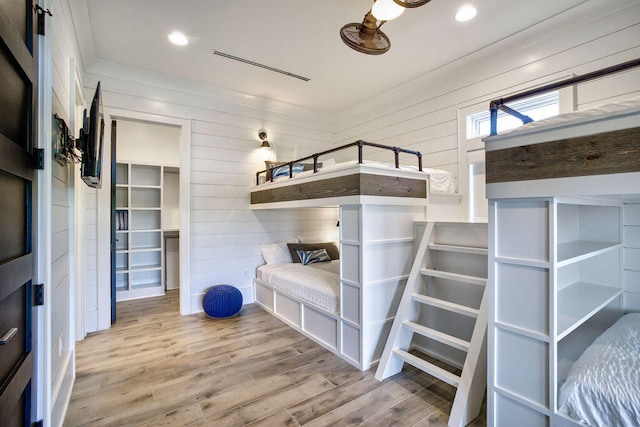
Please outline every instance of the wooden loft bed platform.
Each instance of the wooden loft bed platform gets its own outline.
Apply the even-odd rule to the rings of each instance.
[[[487,198],[496,197],[595,196],[638,195],[640,186],[640,96],[619,103],[607,105],[589,110],[565,114],[537,122],[503,105],[508,102],[632,68],[640,66],[640,59],[629,62],[512,96],[491,102],[492,124],[492,135],[485,138]],[[521,119],[525,125],[512,131],[497,135],[495,124],[498,108]]]
[[[351,204],[393,204],[415,206],[426,206],[430,191],[430,179],[433,174],[439,174],[439,179],[443,179],[448,172],[422,168],[422,153],[409,150],[361,141],[352,143],[283,164],[279,167],[285,169],[285,175],[274,180],[272,172],[276,169],[266,169],[256,173],[256,184],[251,190],[251,209],[268,209],[294,207],[309,207]],[[357,160],[320,167],[319,158],[338,151],[346,150],[357,146],[358,154]],[[394,152],[394,164],[386,164],[363,160],[363,147],[372,147]],[[415,158],[412,166],[401,166],[399,157],[401,153]],[[306,163],[308,171],[294,171],[295,166]],[[451,183],[450,188],[453,188],[453,177],[449,176]]]
[[[533,197],[546,196],[581,196],[634,195],[640,192],[640,97],[625,102],[592,110],[559,116],[551,120],[532,123],[507,134],[486,138],[487,180],[487,194],[489,198],[498,194],[502,197],[514,195]]]

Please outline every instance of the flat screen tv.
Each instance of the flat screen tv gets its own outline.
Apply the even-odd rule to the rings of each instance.
[[[101,171],[104,131],[104,124],[101,99],[101,88],[99,81],[88,113],[84,109],[83,124],[80,134],[78,148],[82,151],[81,163],[81,176],[84,182],[90,187],[97,188],[101,188]]]

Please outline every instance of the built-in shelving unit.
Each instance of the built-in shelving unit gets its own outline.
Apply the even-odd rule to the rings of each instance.
[[[494,360],[489,367],[489,394],[491,413],[488,418],[497,426],[510,425],[517,419],[521,425],[536,426],[572,425],[568,418],[558,410],[558,391],[571,365],[596,336],[609,326],[621,309],[623,288],[622,283],[622,202],[607,200],[550,197],[531,199],[496,199],[490,201],[490,270],[489,327],[490,333],[489,360]]]
[[[163,263],[162,212],[163,184],[163,166],[125,163],[117,163],[116,170],[116,278],[117,299],[120,300],[160,295],[164,294]]]

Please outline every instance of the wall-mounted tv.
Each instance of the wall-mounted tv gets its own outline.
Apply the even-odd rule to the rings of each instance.
[[[85,183],[90,187],[97,188],[101,188],[101,172],[104,130],[104,124],[101,97],[101,87],[99,81],[88,114],[86,109],[84,110],[83,121],[83,126],[80,131],[77,146],[82,152],[81,163],[81,176]]]

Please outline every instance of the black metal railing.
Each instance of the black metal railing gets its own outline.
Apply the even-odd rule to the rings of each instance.
[[[579,76],[572,77],[561,81],[524,91],[520,93],[502,98],[490,101],[490,136],[497,135],[497,125],[498,111],[502,111],[519,119],[525,124],[534,121],[529,116],[522,114],[507,106],[505,104],[542,93],[551,91],[570,86],[589,80],[591,80],[640,66],[640,59],[633,60],[602,69]]]
[[[392,151],[394,152],[395,169],[400,167],[399,158],[400,153],[415,155],[417,158],[419,171],[423,171],[422,162],[422,155],[420,152],[411,150],[358,140],[354,142],[338,147],[321,152],[289,162],[284,163],[278,167],[289,167],[289,178],[293,177],[293,165],[309,160],[313,160],[313,173],[318,173],[318,157],[329,154],[349,148],[354,146],[358,147],[358,163],[363,163],[363,148],[367,146]],[[260,185],[260,176],[265,173],[265,179],[269,171],[273,171],[275,169],[267,169],[256,172],[256,185]],[[274,177],[272,172],[270,179],[271,183],[273,181]]]

